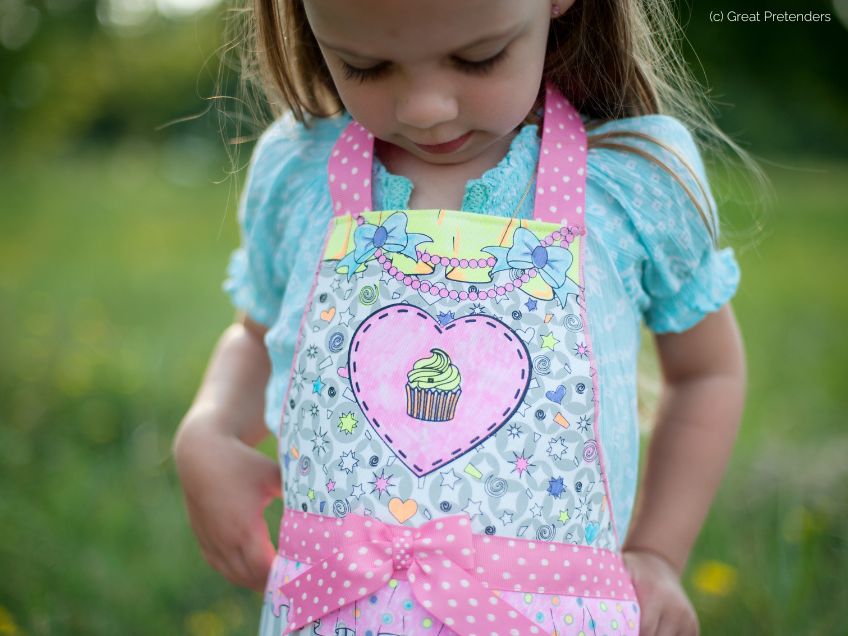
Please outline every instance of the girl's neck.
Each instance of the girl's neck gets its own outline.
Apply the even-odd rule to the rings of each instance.
[[[378,140],[375,144],[375,152],[389,172],[407,177],[413,183],[413,189],[408,206],[412,209],[461,209],[467,181],[478,178],[488,170],[496,166],[506,155],[517,132],[513,132],[491,145],[486,151],[466,162],[446,165],[428,163],[416,157],[395,145]]]

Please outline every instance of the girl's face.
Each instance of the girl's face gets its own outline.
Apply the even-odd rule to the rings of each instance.
[[[342,101],[349,113],[379,139],[398,146],[420,160],[435,164],[453,164],[473,160],[505,139],[528,115],[536,99],[541,81],[551,10],[551,0],[304,0],[307,16]]]

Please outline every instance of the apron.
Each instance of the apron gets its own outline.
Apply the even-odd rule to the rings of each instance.
[[[279,449],[285,511],[281,524],[278,553],[270,572],[260,630],[262,636],[287,633],[352,635],[401,634],[638,634],[639,610],[634,588],[621,559],[599,433],[599,386],[585,306],[584,273],[586,135],[579,114],[557,90],[548,86],[532,221],[449,210],[371,210],[371,182],[374,136],[352,121],[333,148],[327,169],[334,210],[298,336],[282,418]]]

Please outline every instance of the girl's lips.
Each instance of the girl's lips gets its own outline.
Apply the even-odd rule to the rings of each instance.
[[[451,141],[440,144],[432,145],[414,144],[420,149],[426,152],[436,154],[444,154],[454,152],[462,147],[467,142],[471,135],[471,131]]]

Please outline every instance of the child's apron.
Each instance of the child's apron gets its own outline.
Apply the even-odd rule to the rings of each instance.
[[[374,137],[353,121],[333,148],[328,171],[334,211],[297,342],[281,426],[279,453],[283,471],[285,513],[281,526],[279,552],[268,580],[269,602],[286,633],[312,624],[312,634],[468,634],[595,633],[637,634],[639,617],[635,593],[620,556],[599,434],[599,390],[585,306],[584,271],[586,135],[578,113],[558,92],[548,87],[536,187],[534,221],[446,210],[370,210]],[[381,605],[404,602],[403,626],[395,615],[368,613],[377,598]]]

